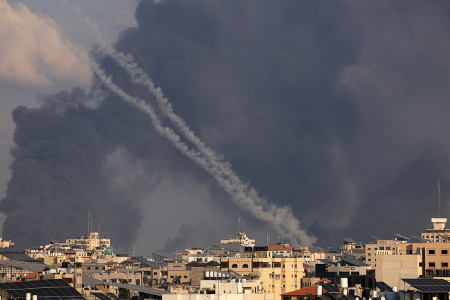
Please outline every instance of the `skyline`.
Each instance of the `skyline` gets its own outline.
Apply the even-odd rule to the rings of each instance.
[[[2,166],[12,163],[5,151],[14,144],[10,138],[15,127],[15,135],[10,190],[0,205],[0,210],[8,215],[3,234],[5,239],[25,239],[28,234],[39,240],[49,235],[69,235],[79,227],[88,208],[110,237],[123,238],[123,248],[139,241],[139,247],[164,244],[167,250],[194,242],[203,243],[213,236],[228,235],[233,232],[239,209],[210,175],[184,157],[156,134],[147,116],[126,104],[102,85],[89,68],[88,52],[100,62],[102,67],[125,92],[156,105],[154,97],[142,86],[135,85],[121,68],[103,52],[102,45],[112,42],[119,53],[131,54],[173,105],[173,109],[206,145],[230,162],[237,175],[267,201],[281,207],[290,207],[306,233],[318,239],[317,246],[337,243],[345,236],[364,242],[371,235],[389,236],[393,227],[405,234],[413,234],[428,226],[429,219],[438,213],[436,182],[440,178],[442,195],[441,216],[448,216],[449,166],[449,147],[445,134],[448,124],[448,59],[445,52],[450,41],[446,34],[449,24],[445,13],[450,7],[446,2],[424,3],[385,1],[376,4],[356,2],[285,2],[187,1],[173,0],[91,4],[64,0],[53,10],[45,0],[11,7],[3,0],[0,9],[11,29],[17,20],[35,20],[33,27],[21,26],[24,38],[0,49],[14,68],[0,69],[2,91]],[[246,233],[258,240],[278,235],[270,225],[256,219],[247,211],[241,211]],[[19,108],[13,111],[14,125],[5,115],[20,104],[37,109]],[[3,185],[9,179],[7,170],[1,169]],[[24,51],[34,43],[39,46],[35,52]],[[36,211],[44,216],[49,212],[47,220],[36,217]],[[30,95],[37,92],[41,94],[36,102]],[[116,23],[108,15],[121,15]],[[29,57],[38,57],[37,61],[28,65]],[[109,31],[104,24],[117,24]],[[128,15],[135,9],[135,21]],[[121,14],[119,4],[128,8]],[[42,225],[44,236],[36,224]],[[162,117],[166,127],[169,119]]]

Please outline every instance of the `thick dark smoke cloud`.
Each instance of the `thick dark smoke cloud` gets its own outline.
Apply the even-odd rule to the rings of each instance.
[[[450,45],[448,13],[450,6],[447,2],[380,1],[376,2],[250,1],[163,0],[159,2],[141,1],[136,10],[137,28],[130,28],[121,34],[116,44],[118,51],[131,54],[171,101],[175,110],[210,147],[225,155],[241,178],[248,182],[273,203],[290,205],[309,233],[317,237],[320,245],[338,245],[343,237],[349,236],[359,241],[368,241],[370,234],[388,238],[393,233],[418,234],[437,213],[436,181],[440,177],[443,194],[442,216],[447,217],[446,193],[449,189],[449,141],[445,133],[449,127],[449,59],[446,53]],[[180,154],[154,132],[147,117],[97,85],[87,95],[76,89],[45,97],[40,109],[17,108],[13,113],[16,126],[13,171],[6,198],[1,202],[0,210],[8,215],[2,235],[28,245],[79,234],[88,208],[99,218],[105,233],[116,239],[116,243],[126,248],[138,234],[143,220],[156,213],[141,201],[151,201],[155,207],[162,204],[147,195],[162,185],[166,173],[178,179],[190,178],[208,189],[210,210],[233,224],[236,210],[229,198],[207,174]],[[208,215],[185,224],[180,222],[178,231],[166,230],[159,224],[158,231],[168,237],[164,250],[178,250],[204,242],[215,234],[233,233],[222,223],[210,222],[217,217]],[[94,50],[102,65],[120,86],[129,93],[153,101],[144,88],[132,85],[124,72],[100,51]],[[263,245],[267,233],[276,234],[266,225],[243,213],[245,231]],[[139,165],[139,173],[112,174],[118,157],[127,156],[128,164]],[[87,105],[95,100],[102,101],[95,107]],[[170,222],[176,222],[178,216],[171,216]],[[164,245],[152,245],[154,250]]]

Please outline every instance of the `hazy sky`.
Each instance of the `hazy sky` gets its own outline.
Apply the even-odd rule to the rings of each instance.
[[[244,1],[240,0],[84,1],[35,1],[21,2],[0,0],[0,36],[5,43],[0,44],[0,94],[1,104],[0,155],[1,211],[8,217],[3,227],[3,238],[16,240],[22,246],[85,233],[87,210],[91,211],[102,232],[111,237],[118,250],[129,251],[133,243],[139,254],[148,255],[149,250],[177,250],[219,242],[224,235],[234,235],[240,212],[242,229],[264,246],[268,232],[272,241],[311,243],[320,246],[338,246],[345,236],[364,243],[370,241],[370,234],[388,239],[395,233],[420,235],[420,230],[431,227],[430,218],[438,216],[436,180],[441,180],[442,199],[441,216],[448,217],[450,151],[446,133],[449,126],[449,16],[450,4],[445,1]],[[170,101],[174,111],[205,144],[232,166],[219,164],[213,159],[203,165],[208,148],[200,154],[187,151],[184,156],[175,146],[179,145],[144,112],[130,105],[92,73],[89,63],[89,53],[112,80],[114,84],[132,97],[142,97],[145,107],[152,105],[163,127],[171,127],[189,149],[196,147],[157,106],[157,100],[144,84],[136,84],[108,52],[107,45],[113,45],[119,53],[130,54]]]

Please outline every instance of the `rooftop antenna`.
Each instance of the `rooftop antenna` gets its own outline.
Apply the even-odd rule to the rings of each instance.
[[[438,191],[438,216],[440,219],[440,213],[441,197],[440,184],[440,180],[439,178],[437,183]]]
[[[239,210],[239,234],[241,231],[241,223],[240,212],[240,208]]]
[[[88,237],[90,234],[90,230],[91,216],[89,208],[88,211],[88,216],[87,220],[88,226]]]

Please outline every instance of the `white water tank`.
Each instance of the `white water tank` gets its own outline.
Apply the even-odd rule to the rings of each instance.
[[[317,296],[321,296],[322,294],[322,285],[317,285],[316,292]]]
[[[343,288],[348,288],[348,278],[340,278],[340,287]]]
[[[26,300],[31,300],[31,293],[26,293]]]
[[[208,278],[210,277],[210,271],[205,271],[205,277]]]
[[[370,290],[370,296],[372,299],[378,297],[378,292],[376,290],[372,290],[371,292]]]
[[[392,290],[394,292],[398,292],[398,288],[397,287],[393,287]]]

